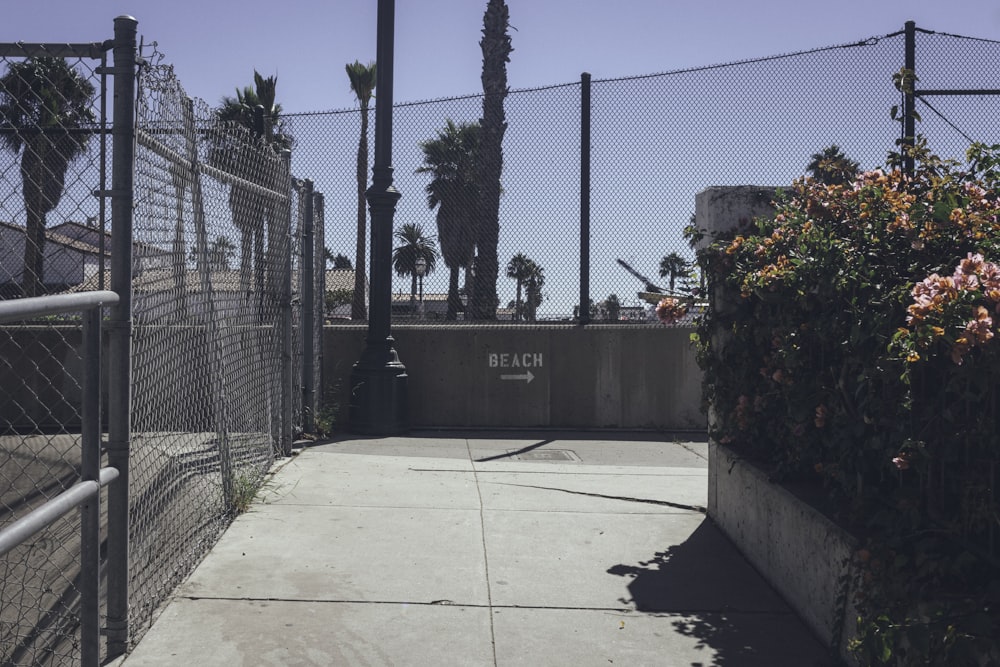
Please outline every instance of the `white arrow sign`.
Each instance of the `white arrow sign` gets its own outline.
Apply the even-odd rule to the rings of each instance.
[[[529,383],[533,380],[535,376],[529,370],[522,374],[503,374],[500,376],[501,380],[523,380]]]

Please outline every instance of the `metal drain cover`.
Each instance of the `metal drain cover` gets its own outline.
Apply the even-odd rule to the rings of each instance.
[[[567,461],[576,462],[582,461],[572,450],[548,449],[539,449],[520,453],[516,450],[508,450],[508,453],[518,460],[526,461],[553,462],[563,462]]]

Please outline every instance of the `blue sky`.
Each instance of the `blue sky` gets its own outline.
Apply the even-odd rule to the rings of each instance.
[[[695,192],[711,185],[786,184],[803,172],[809,154],[836,141],[869,168],[880,165],[893,140],[891,74],[900,66],[901,48],[882,45],[801,58],[784,70],[779,63],[595,87],[595,112],[591,295],[597,301],[614,292],[632,306],[638,284],[613,261],[621,257],[655,280],[659,258],[671,251],[690,253],[679,233],[692,211]],[[584,70],[601,80],[751,59],[848,43],[901,30],[906,20],[939,32],[1000,40],[1000,1],[840,0],[833,2],[714,0],[681,3],[662,0],[508,0],[514,49],[508,69],[510,87],[524,89],[577,81]],[[110,38],[115,15],[132,14],[147,45],[155,41],[188,93],[213,105],[252,80],[253,69],[278,77],[278,97],[286,113],[355,108],[343,64],[375,59],[376,0],[294,0],[287,2],[193,0],[38,0],[6,6],[0,42],[91,42]],[[509,130],[506,138],[501,260],[523,250],[547,268],[543,315],[568,315],[576,301],[578,173],[577,90],[570,88],[508,97]],[[481,93],[479,37],[486,0],[396,0],[395,102],[408,102]],[[335,114],[328,122],[351,125],[324,141],[301,142],[292,156],[296,175],[316,179],[317,189],[327,194],[327,246],[354,257],[354,114]],[[477,100],[410,107],[396,111],[395,181],[403,196],[394,222],[415,222],[435,233],[434,213],[425,206],[424,179],[413,174],[421,159],[417,146],[449,117],[474,121],[479,112]],[[996,142],[996,102],[977,107],[970,99],[941,101],[940,107],[977,138]],[[941,84],[995,87],[996,65],[978,60],[949,67]],[[928,134],[947,157],[959,157],[965,145],[926,112]],[[445,292],[448,274],[442,269],[427,279],[427,292]],[[932,64],[919,56],[943,51],[918,49],[918,71],[933,80]],[[502,303],[514,297],[514,282],[501,277],[498,286]],[[393,290],[409,291],[409,279],[394,279]],[[863,87],[854,70],[878,78]],[[957,80],[969,74],[975,84]]]
[[[905,0],[809,2],[798,0],[508,0],[515,48],[509,68],[510,86],[524,88],[578,80],[581,72],[590,71],[595,78],[612,78],[750,58],[841,43],[899,30],[908,19],[928,29],[1000,40],[1000,3],[995,0]],[[356,59],[366,62],[375,58],[376,0],[291,0],[282,3],[258,0],[36,0],[5,4],[0,41],[100,41],[111,36],[113,17],[126,13],[136,17],[146,42],[156,41],[191,95],[213,103],[236,87],[251,83],[254,67],[266,75],[277,74],[279,98],[287,112],[350,108],[353,103],[342,65]],[[481,58],[478,42],[486,0],[397,0],[396,9],[395,101],[413,101],[479,92]]]

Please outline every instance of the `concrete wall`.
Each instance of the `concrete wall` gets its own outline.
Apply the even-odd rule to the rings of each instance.
[[[842,659],[849,664],[854,664],[846,648],[848,639],[856,634],[856,612],[850,604],[853,592],[845,587],[851,579],[851,557],[856,547],[855,540],[826,517],[779,485],[771,483],[766,474],[722,445],[709,441],[708,515],[772,586],[777,589],[816,634],[829,646],[837,646]],[[696,226],[706,234],[700,246],[710,244],[718,234],[748,230],[754,217],[774,215],[772,203],[777,188],[749,186],[711,187],[696,196]],[[716,312],[726,312],[731,300],[740,298],[718,288],[712,295],[712,305]],[[712,345],[719,349],[728,343],[728,335],[717,333]]]
[[[408,372],[409,420],[411,427],[520,427],[656,429],[661,430],[705,430],[706,420],[700,409],[702,374],[696,363],[690,328],[593,326],[522,326],[483,327],[463,325],[452,327],[394,326],[395,347]],[[335,427],[347,425],[351,368],[362,352],[367,327],[338,324],[324,329],[324,405],[335,410]]]
[[[523,427],[651,429],[671,431],[704,430],[707,422],[700,410],[701,372],[696,363],[689,328],[592,326],[462,327],[395,327],[396,348],[408,372],[409,420],[412,427]],[[80,327],[22,327],[0,336],[0,362],[9,374],[4,391],[0,391],[0,423],[21,428],[78,427]],[[213,386],[207,377],[213,365],[197,362],[208,350],[199,327],[169,329],[169,350],[186,349],[186,355],[161,359],[155,375],[162,384],[152,407],[141,403],[154,397],[134,396],[136,410],[145,416],[141,428],[148,430],[199,430],[211,423],[212,398],[204,393]],[[335,410],[335,427],[347,425],[350,371],[362,352],[367,326],[341,325],[324,328],[323,404]],[[154,341],[136,340],[134,352],[141,353],[144,343],[165,345],[162,335]],[[204,410],[191,412],[191,403],[201,401]]]
[[[59,427],[78,428],[80,421],[79,409],[81,404],[82,366],[80,355],[82,332],[80,326],[34,326],[4,327],[0,333],[0,428],[33,429],[49,429]]]
[[[857,547],[856,540],[820,513],[779,485],[772,483],[764,472],[744,461],[724,446],[709,442],[709,485],[708,514],[740,551],[776,590],[782,595],[820,639],[830,646],[836,645],[842,658],[849,663],[854,663],[847,649],[847,640],[856,635],[856,611],[852,604],[853,590],[844,587],[853,579],[852,556]]]
[[[82,371],[82,331],[80,325],[0,326],[0,429],[77,431],[81,425]],[[195,326],[166,326],[154,332],[148,327],[133,338],[133,429],[140,431],[213,431],[217,425],[213,375],[217,366],[207,328]],[[238,415],[252,415],[255,431],[266,421],[269,397],[260,392],[269,369],[258,358],[252,358],[237,372],[227,372],[225,379],[230,419],[239,419]],[[226,350],[230,353],[267,349],[273,336],[272,327],[243,327],[226,331]],[[102,349],[102,396],[107,406],[109,339],[105,334]],[[134,363],[139,357],[146,361],[141,366]]]

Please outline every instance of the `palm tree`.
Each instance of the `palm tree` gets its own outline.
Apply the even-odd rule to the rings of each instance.
[[[420,224],[407,223],[394,233],[394,237],[402,244],[393,250],[393,266],[397,275],[401,277],[410,276],[412,280],[411,285],[411,310],[415,310],[418,274],[417,269],[418,259],[423,259],[425,263],[424,275],[430,275],[433,271],[439,254],[435,246],[435,236],[426,236]]]
[[[26,231],[24,255],[23,292],[28,297],[42,293],[46,215],[58,205],[65,187],[65,177],[70,163],[84,152],[90,135],[80,131],[82,126],[96,120],[90,105],[95,89],[91,83],[68,65],[64,59],[52,57],[34,57],[9,64],[7,73],[0,80],[0,128],[7,130],[0,135],[3,145],[15,154],[21,153],[22,195],[26,213]]]
[[[209,136],[212,146],[209,153],[209,163],[240,178],[271,189],[276,184],[268,182],[267,170],[261,157],[259,147],[254,145],[253,140],[262,142],[277,151],[291,148],[292,138],[285,130],[281,117],[282,107],[276,100],[277,76],[265,77],[254,70],[254,87],[246,86],[241,90],[237,88],[235,97],[224,96],[215,113],[218,128]],[[273,202],[268,198],[262,197],[246,186],[234,184],[230,187],[229,202],[233,223],[241,233],[241,282],[248,289],[251,267],[255,274],[257,291],[263,291],[264,243],[265,219],[273,221]],[[259,127],[255,119],[259,108],[263,109],[263,127]],[[243,129],[234,134],[233,127]]]
[[[231,240],[224,236],[219,235],[210,245],[207,250],[207,260],[209,271],[226,271],[230,270],[230,261],[235,254],[235,247]],[[193,247],[190,252],[189,258],[193,261],[197,262],[199,260],[197,247]]]
[[[619,297],[613,293],[608,296],[604,302],[604,308],[607,315],[607,319],[611,321],[619,321],[620,317],[621,303]]]
[[[669,290],[672,295],[675,289],[676,279],[686,277],[690,274],[690,265],[688,261],[674,251],[662,258],[659,267],[659,273],[660,277],[665,277],[669,276],[670,286]]]
[[[515,314],[514,321],[521,321],[523,309],[522,292],[523,285],[530,275],[534,262],[522,253],[518,253],[509,261],[506,270],[507,277],[516,280]]]
[[[366,203],[366,193],[368,178],[368,131],[370,102],[376,86],[376,62],[370,62],[368,66],[357,61],[344,66],[352,89],[360,104],[361,125],[357,156],[356,178],[357,182],[357,231],[355,265],[355,280],[351,319],[362,320],[367,319],[365,300],[366,232],[367,226]]]
[[[854,180],[859,171],[859,163],[847,157],[839,147],[834,144],[811,156],[811,161],[807,166],[807,172],[815,179],[826,185],[844,185]]]
[[[459,271],[472,265],[475,248],[475,230],[473,224],[478,193],[475,168],[479,143],[479,125],[474,123],[457,125],[449,119],[444,129],[438,132],[437,138],[419,144],[424,154],[424,164],[415,172],[432,174],[432,180],[426,187],[428,208],[437,210],[437,226],[442,258],[450,270],[447,319],[456,320],[458,311],[463,309],[459,288]]]
[[[536,322],[536,313],[538,306],[543,302],[543,296],[541,289],[544,285],[545,279],[543,267],[530,260],[528,274],[525,280],[526,320],[530,322]]]
[[[504,0],[489,0],[485,14],[480,45],[483,56],[482,81],[484,93],[478,182],[481,187],[476,219],[476,239],[477,255],[474,285],[475,302],[472,306],[472,319],[491,320],[496,318],[498,265],[499,215],[503,161],[502,143],[507,124],[505,120],[504,101],[508,93],[506,64],[512,51],[508,8]]]
[[[349,258],[341,253],[334,254],[328,247],[324,247],[324,251],[323,251],[325,263],[328,265],[332,264],[332,269],[345,269],[352,270],[353,268],[352,264]],[[352,301],[353,299],[353,291],[352,293]]]

